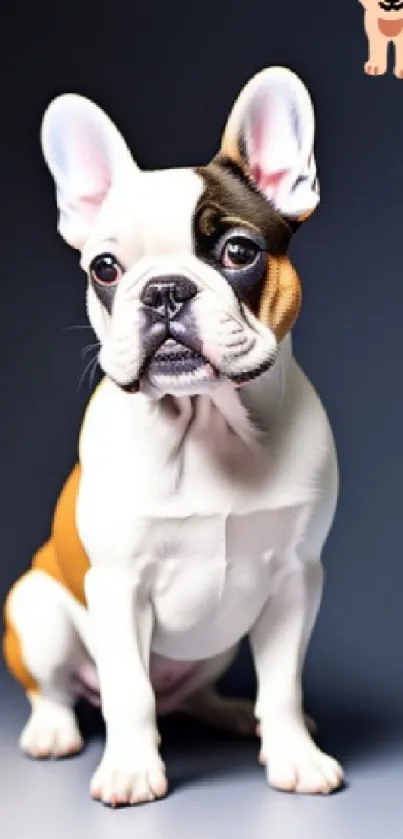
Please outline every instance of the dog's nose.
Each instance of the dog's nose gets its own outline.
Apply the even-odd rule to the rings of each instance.
[[[160,315],[170,318],[174,317],[183,306],[197,294],[197,287],[195,283],[187,277],[179,276],[167,276],[150,279],[145,285],[141,295],[141,300],[143,304]]]

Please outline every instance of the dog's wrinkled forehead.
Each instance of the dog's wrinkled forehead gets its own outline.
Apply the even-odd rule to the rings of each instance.
[[[204,189],[203,179],[192,169],[172,169],[153,172],[139,172],[115,188],[106,201],[102,212],[94,225],[84,252],[91,254],[98,241],[109,241],[113,244],[118,244],[120,256],[130,263],[144,256],[171,254],[191,251],[193,244],[192,220],[197,206]]]
[[[259,195],[242,175],[242,170],[232,164],[229,159],[223,158],[203,167],[163,170],[152,172],[138,172],[110,192],[84,246],[82,263],[85,268],[101,243],[117,246],[119,254],[129,264],[143,257],[182,254],[190,252],[203,256],[208,237],[206,232],[214,233],[214,225],[218,235],[220,225],[226,223],[238,227],[244,225],[259,232],[265,240],[269,253],[276,254],[285,253],[290,239],[291,229],[285,220]]]

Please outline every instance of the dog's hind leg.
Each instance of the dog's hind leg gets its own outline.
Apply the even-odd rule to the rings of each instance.
[[[31,715],[21,734],[19,747],[33,758],[62,757],[81,751],[83,744],[73,709],[75,698],[71,680],[74,675],[89,659],[79,635],[71,613],[75,609],[85,612],[84,608],[54,579],[41,570],[31,570],[20,579],[11,590],[6,603],[6,629],[3,641],[4,656],[9,670],[24,688],[31,705]],[[72,610],[68,609],[70,597]]]
[[[178,710],[195,719],[210,726],[241,735],[250,736],[256,734],[257,723],[254,712],[254,703],[247,699],[227,697],[221,695],[216,688],[215,684],[229,668],[234,660],[237,653],[238,647],[234,647],[224,653],[204,662],[196,673],[194,680],[189,686],[189,693],[187,697],[181,704]]]
[[[222,696],[214,687],[206,687],[193,695],[181,706],[180,710],[199,721],[216,728],[240,735],[249,736],[257,735],[257,723],[254,712],[254,703],[249,700]]]
[[[222,677],[232,664],[236,656],[239,647],[235,646],[221,654],[202,663],[193,676],[184,683],[178,691],[171,694],[168,701],[161,702],[157,705],[159,713],[164,715],[174,711],[178,711],[204,724],[236,734],[249,737],[254,735],[259,736],[259,730],[254,710],[254,702],[245,698],[229,697],[221,695],[216,686],[217,681]],[[308,728],[313,734],[316,729],[315,722],[307,715],[305,719]]]
[[[201,690],[190,698],[181,709],[190,716],[202,722],[217,728],[248,737],[253,735],[260,736],[260,728],[255,716],[255,703],[251,700],[232,697],[223,697],[214,687]],[[305,724],[312,735],[316,735],[317,727],[315,722],[309,715],[305,714]]]
[[[246,737],[259,736],[259,729],[255,714],[255,705],[253,701],[243,698],[222,696],[216,687],[216,683],[230,667],[236,656],[238,647],[234,647],[224,653],[204,662],[192,677],[181,690],[181,694],[173,695],[170,704],[170,708],[164,711],[177,710],[198,721],[213,727]],[[316,730],[316,726],[312,718],[305,716],[305,720],[308,728],[313,734]]]
[[[158,713],[164,715],[174,711],[178,711],[209,725],[241,734],[250,735],[256,731],[256,723],[253,703],[247,700],[227,698],[220,695],[215,687],[215,683],[221,678],[231,665],[237,653],[237,647],[233,647],[222,654],[201,663],[192,676],[167,698],[157,701]]]

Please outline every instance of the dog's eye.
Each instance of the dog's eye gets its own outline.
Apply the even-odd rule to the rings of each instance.
[[[259,249],[255,243],[245,237],[237,236],[227,241],[220,256],[220,261],[223,268],[230,269],[241,269],[252,265],[256,259]]]
[[[89,271],[92,280],[102,285],[115,285],[120,279],[123,273],[123,270],[116,258],[111,254],[106,253],[98,256],[93,259],[90,265]]]

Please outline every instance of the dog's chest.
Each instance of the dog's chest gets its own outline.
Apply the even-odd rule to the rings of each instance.
[[[312,495],[315,456],[306,444],[305,422],[292,423],[291,434],[287,430],[253,453],[235,434],[229,433],[222,418],[206,414],[204,425],[201,417],[189,428],[180,428],[180,418],[174,435],[170,423],[162,423],[138,409],[132,432],[131,419],[124,412],[117,417],[107,399],[83,447],[83,474],[78,507],[79,532],[92,564],[114,567],[118,564],[131,568],[149,589],[157,621],[153,649],[165,657],[188,659],[210,657],[231,646],[247,633],[286,567],[287,557],[291,557]],[[115,426],[120,434],[110,433]],[[279,426],[286,429],[286,419]]]
[[[246,633],[264,604],[280,569],[278,557],[284,562],[285,547],[290,538],[291,519],[285,512],[281,515],[271,507],[268,489],[269,456],[262,452],[259,459],[245,458],[244,448],[214,435],[207,446],[196,436],[188,435],[185,444],[164,462],[148,439],[142,439],[140,433],[134,448],[126,453],[124,474],[115,472],[113,459],[108,460],[108,475],[95,476],[87,483],[84,470],[84,497],[87,496],[84,538],[87,526],[91,531],[87,544],[92,561],[108,565],[119,557],[141,577],[149,589],[156,620],[153,648],[155,652],[170,658],[187,659],[210,657],[232,646]],[[91,519],[97,494],[105,510],[105,518],[98,516],[97,523]]]
[[[154,554],[157,558],[151,592],[156,618],[155,651],[163,655],[181,658],[209,657],[232,646],[246,633],[273,589],[284,566],[284,551],[287,541],[287,523],[273,512],[260,511],[243,514],[225,513],[195,516],[187,520],[165,520],[162,525],[163,539],[158,539],[157,526]]]

